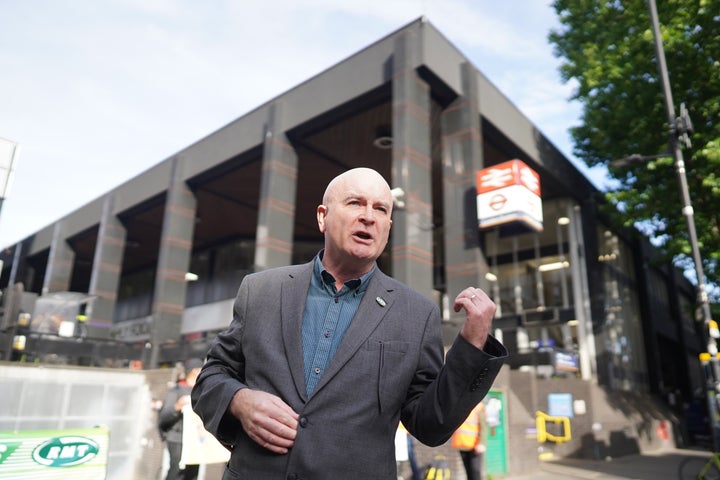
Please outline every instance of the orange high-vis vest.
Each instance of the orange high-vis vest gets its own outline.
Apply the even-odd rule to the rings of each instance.
[[[480,402],[471,412],[467,418],[453,434],[451,438],[451,444],[453,448],[464,450],[474,450],[480,441],[482,415],[484,415],[484,405]]]

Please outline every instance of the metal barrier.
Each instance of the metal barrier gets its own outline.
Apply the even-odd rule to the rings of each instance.
[[[560,444],[571,440],[570,418],[563,416],[551,416],[538,410],[536,413],[536,438],[539,443],[549,442],[553,442]],[[559,425],[563,434],[557,435],[547,431],[547,423],[551,423],[555,425]]]
[[[74,453],[96,448],[102,455],[102,467],[107,469],[102,478],[109,480],[156,480],[161,470],[164,448],[157,431],[157,413],[153,408],[155,400],[163,399],[169,384],[175,380],[175,371],[171,369],[134,371],[135,370],[0,362],[0,384],[3,390],[0,396],[0,478],[20,478],[10,467],[14,458],[22,453],[22,446],[30,447],[30,440],[37,439],[38,433],[49,437],[36,442],[41,445],[32,460],[43,465],[54,462],[55,458],[69,461]],[[79,429],[92,430],[97,426],[105,426],[107,440],[99,440],[88,434],[79,435]],[[97,443],[97,447],[91,442],[80,443],[76,440],[56,444],[47,440],[87,437]],[[59,469],[66,473],[62,478],[89,478],[68,470],[65,464]],[[90,462],[73,468],[86,470]],[[59,478],[42,474],[31,478]]]

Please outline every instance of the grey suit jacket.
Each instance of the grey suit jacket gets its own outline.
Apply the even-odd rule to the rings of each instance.
[[[206,363],[192,392],[192,404],[208,430],[233,451],[223,479],[284,479],[309,480],[396,479],[394,438],[399,419],[418,440],[432,446],[444,443],[476,404],[486,395],[507,354],[506,349],[491,336],[483,352],[458,336],[444,361],[439,308],[424,296],[377,270],[337,351],[310,397],[306,395],[301,334],[304,307],[313,269],[311,263],[278,268],[245,276],[234,304],[234,315],[231,325],[213,341]],[[246,435],[240,423],[227,412],[232,396],[245,386],[278,395],[300,415],[297,437],[289,453],[284,455],[275,454],[259,446]]]

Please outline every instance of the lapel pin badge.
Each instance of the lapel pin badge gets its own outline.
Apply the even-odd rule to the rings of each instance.
[[[386,306],[386,302],[383,298],[378,296],[375,300],[381,307],[385,307]]]

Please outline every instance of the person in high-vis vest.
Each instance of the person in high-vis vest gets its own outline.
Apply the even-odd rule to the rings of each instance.
[[[461,456],[468,480],[483,480],[484,455],[486,450],[487,426],[484,404],[481,401],[471,412],[467,418],[454,433],[451,438],[451,443],[452,447],[458,450]]]

